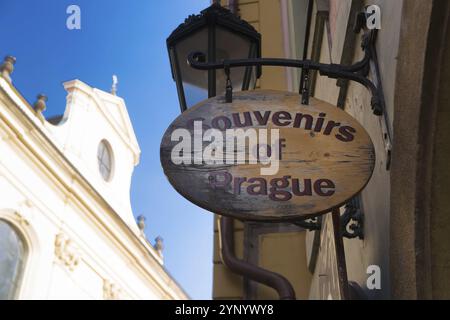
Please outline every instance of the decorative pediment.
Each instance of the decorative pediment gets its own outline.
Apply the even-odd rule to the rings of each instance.
[[[64,83],[64,87],[69,93],[69,94],[75,90],[79,90],[94,102],[94,105],[96,109],[113,128],[116,132],[129,147],[133,152],[136,166],[139,162],[140,150],[136,136],[124,101],[122,98],[96,88],[91,87],[78,79],[70,81]],[[70,117],[70,111],[68,116]]]

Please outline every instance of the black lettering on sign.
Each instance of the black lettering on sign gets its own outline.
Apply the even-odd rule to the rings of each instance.
[[[310,197],[314,196],[329,197],[333,195],[335,191],[335,186],[334,182],[328,179],[319,179],[315,181],[311,179],[305,179],[291,178],[291,176],[286,176],[268,179],[257,177],[252,178],[242,177],[233,177],[229,172],[215,172],[208,177],[210,184],[213,189],[222,188],[233,187],[232,191],[234,195],[240,195],[244,192],[251,196],[266,196],[273,201],[289,201],[293,196],[300,197]],[[270,187],[268,191],[268,184]]]
[[[329,135],[336,132],[335,138],[342,142],[352,142],[356,132],[355,128],[347,125],[343,126],[341,123],[331,119],[327,119],[327,113],[319,113],[317,117],[310,114],[294,112],[283,111],[274,112],[273,114],[269,111],[264,112],[263,116],[261,111],[234,113],[229,117],[223,115],[213,118],[211,122],[212,128],[223,130],[234,128],[250,128],[255,125],[260,126],[264,126],[268,124],[269,119],[271,119],[272,128],[292,127],[307,130],[312,130],[317,133],[321,133],[324,135]],[[198,118],[189,120],[187,128],[193,128],[193,122],[205,120],[204,118],[198,117]],[[210,127],[204,124],[205,129]],[[253,121],[252,114],[255,119]]]

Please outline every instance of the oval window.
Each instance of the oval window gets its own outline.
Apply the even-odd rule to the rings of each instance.
[[[112,175],[113,163],[113,159],[112,150],[109,143],[105,140],[102,140],[99,144],[98,148],[98,152],[97,156],[98,160],[99,171],[101,175],[105,181],[109,181],[111,179]]]

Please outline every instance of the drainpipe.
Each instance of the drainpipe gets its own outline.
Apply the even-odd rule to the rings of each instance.
[[[234,219],[227,217],[220,217],[220,226],[219,231],[221,242],[221,250],[223,262],[229,269],[235,273],[257,282],[264,284],[276,290],[279,296],[280,300],[296,300],[295,292],[289,281],[281,275],[261,268],[239,259],[235,256],[234,249]]]

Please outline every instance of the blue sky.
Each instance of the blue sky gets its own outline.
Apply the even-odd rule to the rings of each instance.
[[[37,94],[42,92],[48,95],[46,117],[64,112],[66,93],[62,86],[62,82],[76,78],[102,90],[109,91],[111,86],[111,75],[116,74],[119,79],[119,95],[124,98],[142,151],[141,162],[135,170],[131,190],[133,208],[135,216],[142,214],[146,216],[146,234],[151,241],[160,234],[165,240],[165,266],[192,298],[210,299],[212,278],[212,249],[213,215],[202,210],[178,195],[165,178],[159,160],[159,145],[165,129],[180,112],[175,85],[171,77],[165,41],[172,30],[190,14],[198,12],[211,4],[209,0],[177,0],[163,1],[141,0],[39,0],[20,0],[8,1],[0,0],[0,29],[2,33],[0,45],[0,56],[13,55],[18,59],[13,76],[14,84],[29,102],[33,103]],[[76,3],[81,9],[81,30],[67,30],[66,25],[66,7]]]

